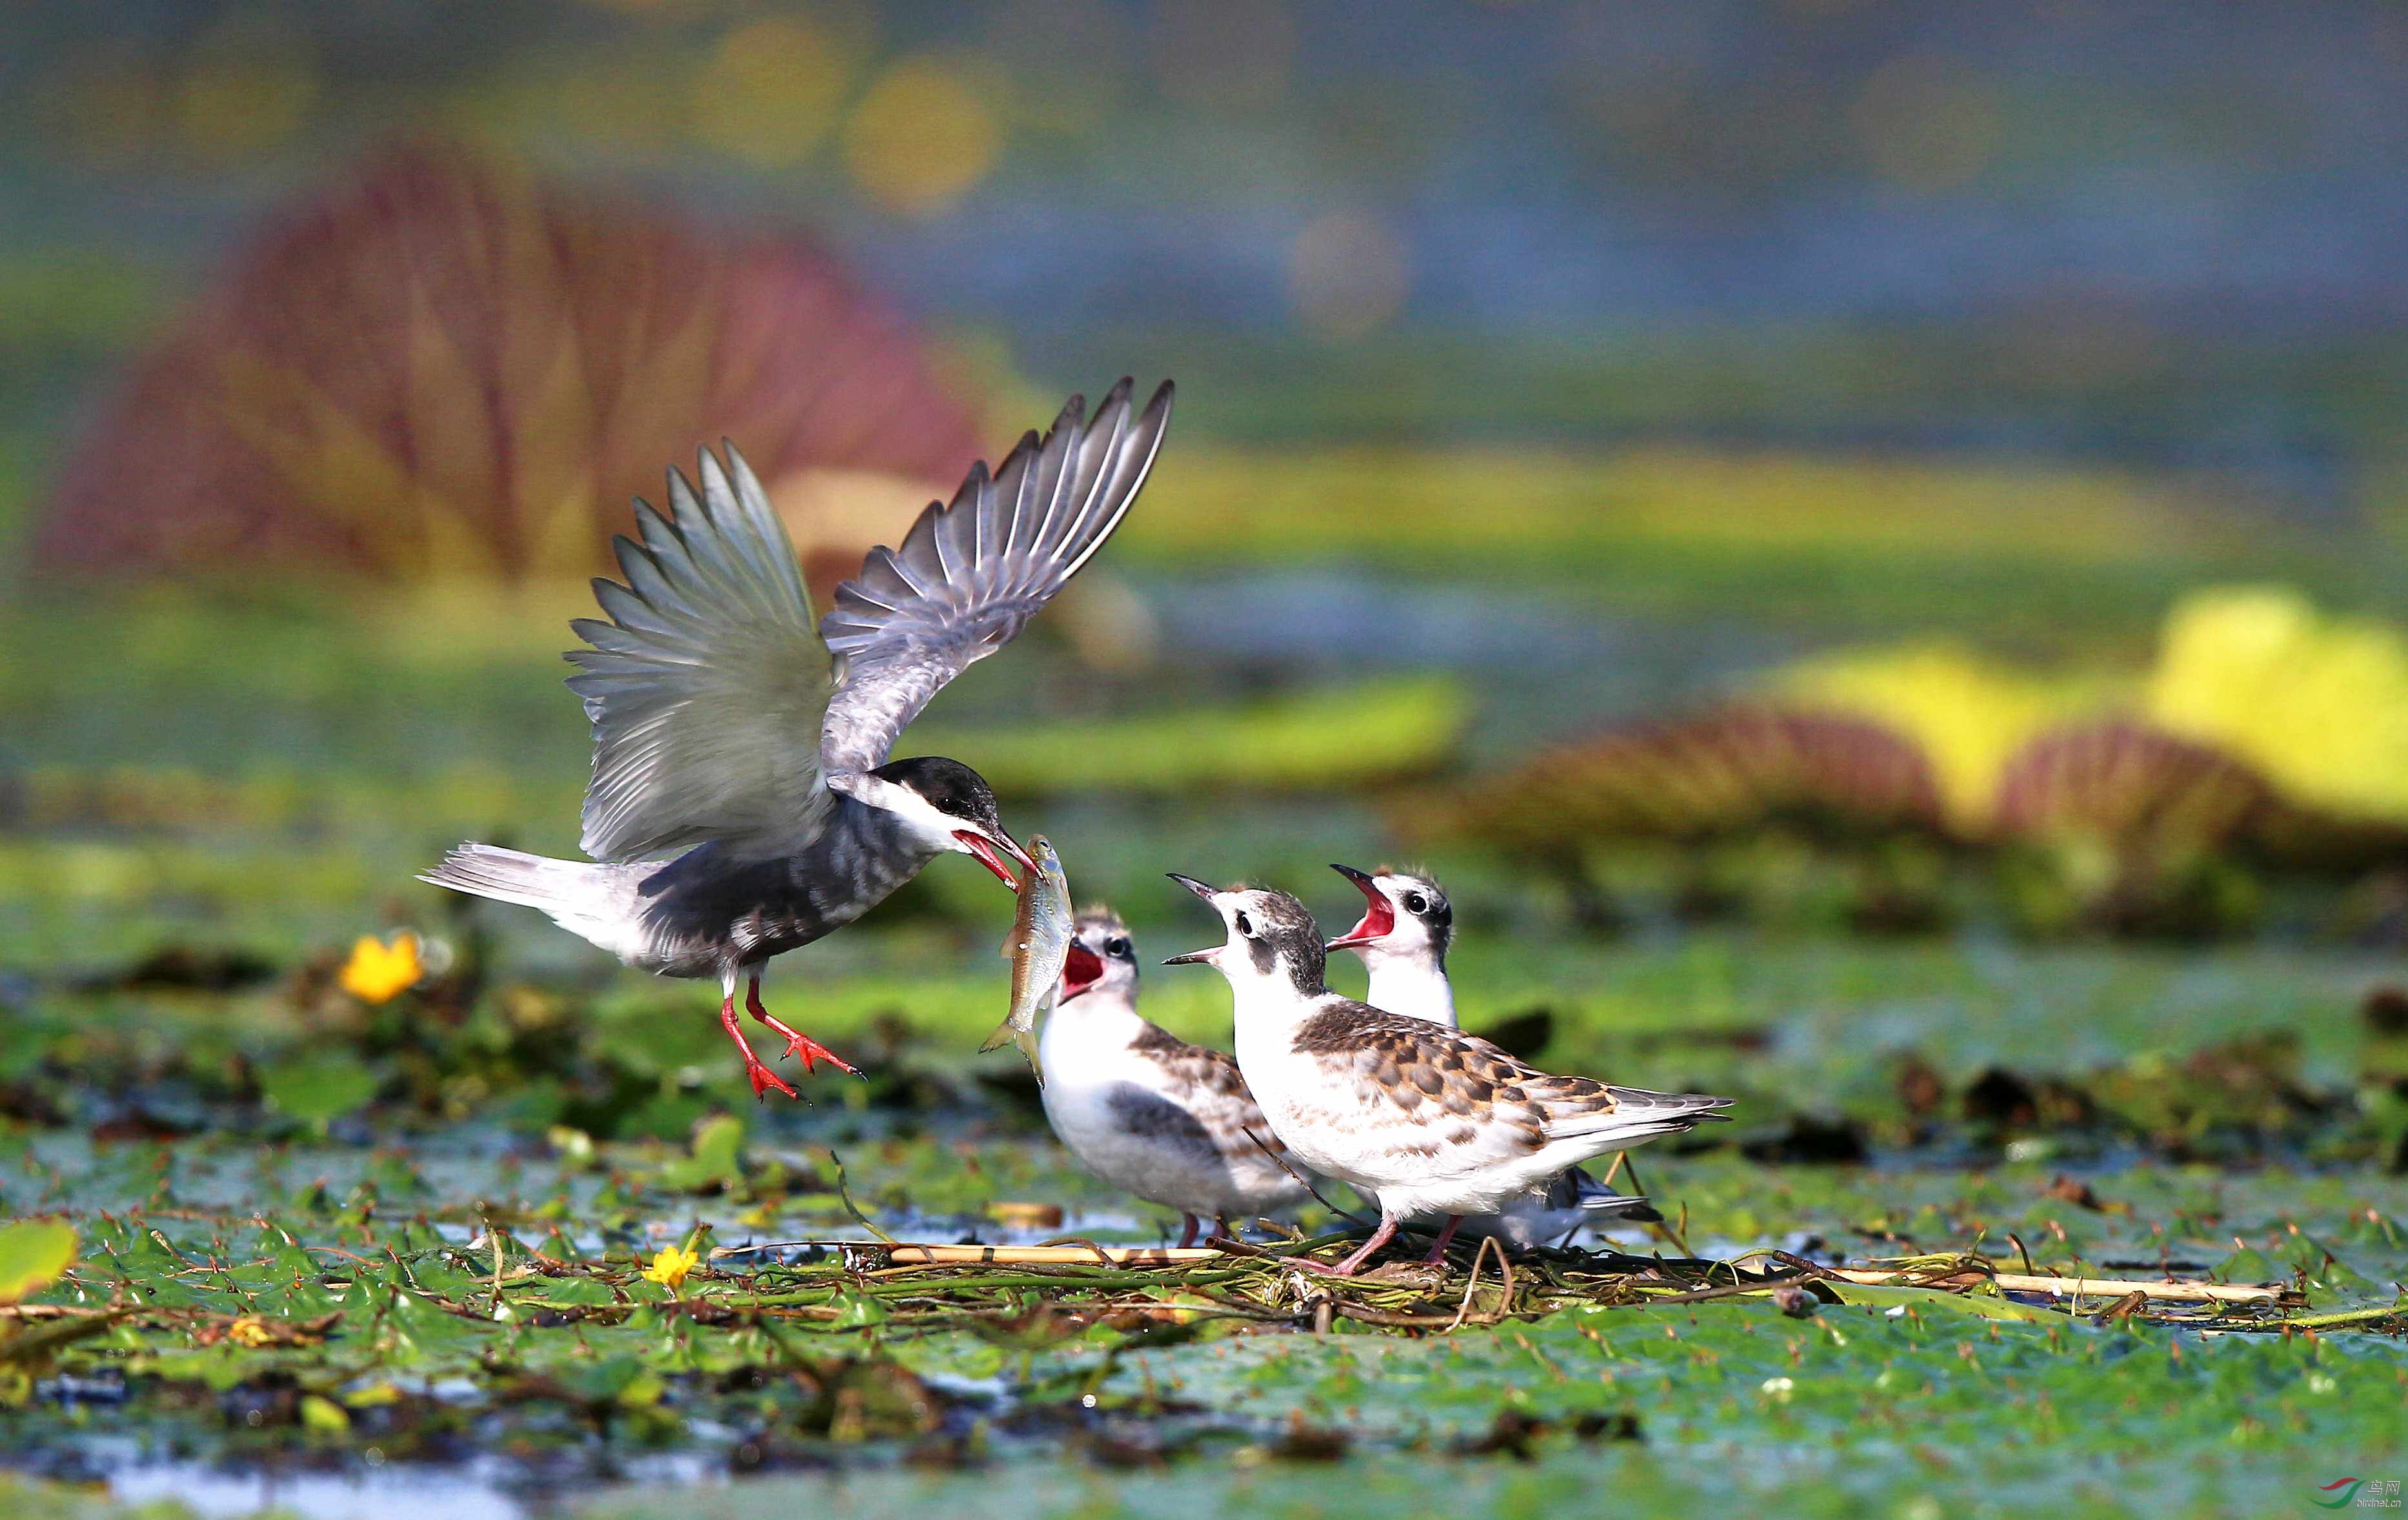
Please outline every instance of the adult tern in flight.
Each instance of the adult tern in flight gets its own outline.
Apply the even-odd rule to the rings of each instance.
[[[741,1052],[753,1092],[796,1093],[753,1053],[736,1019],[738,982],[751,1016],[788,1040],[786,1054],[855,1069],[766,1011],[758,992],[766,962],[854,921],[945,852],[970,853],[1008,885],[1030,858],[1003,827],[991,787],[967,764],[937,757],[888,761],[898,734],[953,678],[1006,644],[1102,545],[1128,510],[1156,457],[1172,403],[1168,381],[1137,412],[1124,378],[1091,418],[1074,395],[1043,438],[1026,434],[995,472],[974,464],[951,504],[931,503],[896,550],[876,547],[816,622],[789,538],[752,472],[732,444],[698,459],[699,491],[671,470],[668,515],[636,502],[639,541],[614,542],[624,582],[594,582],[604,618],[571,624],[589,646],[567,653],[595,738],[582,813],[583,861],[552,859],[480,843],[462,844],[422,879],[470,894],[533,907],[630,965],[665,975],[721,980],[721,1023]]]

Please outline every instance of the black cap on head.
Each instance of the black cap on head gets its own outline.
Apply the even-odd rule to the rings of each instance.
[[[984,779],[965,764],[947,758],[931,756],[892,762],[870,772],[874,776],[914,792],[939,811],[951,817],[965,819],[998,834],[1003,832],[996,797]]]

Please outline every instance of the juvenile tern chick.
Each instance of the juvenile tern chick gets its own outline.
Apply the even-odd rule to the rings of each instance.
[[[1105,542],[1142,486],[1166,429],[1173,390],[1166,382],[1140,413],[1123,379],[1090,420],[1074,395],[1044,439],[1026,434],[992,477],[976,464],[950,505],[931,503],[896,550],[877,547],[816,621],[786,530],[735,446],[699,456],[699,492],[672,470],[667,515],[637,502],[640,541],[615,540],[624,582],[594,582],[605,619],[572,624],[588,646],[567,653],[595,736],[592,777],[583,801],[581,847],[593,861],[557,860],[473,842],[458,847],[422,879],[456,890],[533,907],[628,964],[661,974],[722,981],[721,1024],[739,1050],[754,1094],[796,1092],[757,1058],[736,1022],[739,981],[752,1016],[789,1041],[786,1054],[854,1069],[764,1010],[758,991],[765,963],[856,920],[945,852],[968,853],[1011,887],[1010,861],[1032,862],[1003,827],[990,786],[966,764],[936,757],[888,763],[896,737],[951,679],[1008,642]]]
[[[1445,962],[1454,936],[1451,903],[1441,885],[1426,873],[1385,868],[1372,874],[1335,863],[1331,868],[1355,884],[1368,900],[1362,919],[1326,948],[1354,950],[1370,973],[1367,1002],[1383,1011],[1454,1027],[1459,1027]],[[1494,1237],[1518,1251],[1560,1241],[1584,1226],[1611,1217],[1659,1218],[1643,1197],[1618,1194],[1576,1166],[1493,1214],[1466,1217],[1461,1227],[1469,1235]]]
[[[1354,884],[1366,897],[1365,912],[1354,925],[1326,947],[1329,950],[1351,949],[1365,963],[1369,978],[1366,1001],[1378,1009],[1459,1028],[1445,962],[1454,938],[1451,900],[1434,879],[1423,874],[1383,867],[1375,874],[1334,863],[1331,868]]]
[[[1181,1040],[1138,1014],[1139,970],[1131,937],[1116,914],[1099,908],[1080,915],[1056,1004],[1042,1030],[1039,1050],[1044,1110],[1057,1137],[1084,1169],[1120,1190],[1182,1213],[1182,1247],[1195,1243],[1201,1216],[1213,1216],[1226,1236],[1232,1217],[1241,1220],[1296,1206],[1310,1195],[1254,1138],[1284,1152],[1227,1054]]]
[[[1350,1183],[1381,1205],[1382,1222],[1365,1245],[1328,1271],[1351,1276],[1411,1218],[1440,1215],[1448,1220],[1427,1259],[1438,1263],[1464,1215],[1492,1213],[1563,1170],[1598,1154],[1725,1117],[1727,1097],[1657,1093],[1542,1072],[1486,1040],[1340,997],[1326,987],[1324,938],[1310,913],[1291,896],[1259,889],[1222,889],[1173,875],[1221,914],[1226,943],[1167,961],[1214,965],[1235,994],[1238,1064],[1271,1128],[1302,1166]]]

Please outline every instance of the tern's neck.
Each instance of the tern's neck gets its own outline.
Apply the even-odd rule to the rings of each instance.
[[[1082,1038],[1109,1038],[1116,1034],[1133,1034],[1142,1022],[1136,1011],[1133,990],[1097,987],[1056,1004],[1049,1017],[1051,1025],[1062,1025],[1067,1031],[1075,1031]]]
[[[1326,988],[1302,989],[1282,970],[1266,974],[1248,972],[1230,977],[1237,1033],[1242,1046],[1250,1031],[1267,1035],[1290,1028],[1311,1015],[1327,995]]]
[[[824,831],[828,838],[843,839],[848,850],[865,859],[874,859],[911,873],[953,848],[948,838],[933,837],[929,831],[883,808],[870,806],[844,794],[831,794],[833,806],[832,827]]]
[[[1428,952],[1394,952],[1366,946],[1363,956],[1369,972],[1367,1002],[1383,1011],[1452,1027],[1458,1026],[1452,994],[1442,958]]]
[[[1058,1004],[1048,1015],[1039,1035],[1039,1062],[1049,1098],[1061,1090],[1103,1080],[1123,1069],[1127,1053],[1146,1028],[1128,992],[1097,988]]]

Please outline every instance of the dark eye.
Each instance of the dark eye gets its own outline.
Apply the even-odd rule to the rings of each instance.
[[[1242,936],[1251,939],[1255,937],[1255,931],[1252,920],[1242,910],[1236,915],[1235,922],[1236,927]]]
[[[1419,915],[1426,911],[1429,905],[1426,899],[1421,893],[1408,893],[1403,904],[1409,912]]]
[[[1130,939],[1125,937],[1114,937],[1107,940],[1104,948],[1109,955],[1118,958],[1126,958],[1131,954],[1133,947]]]

